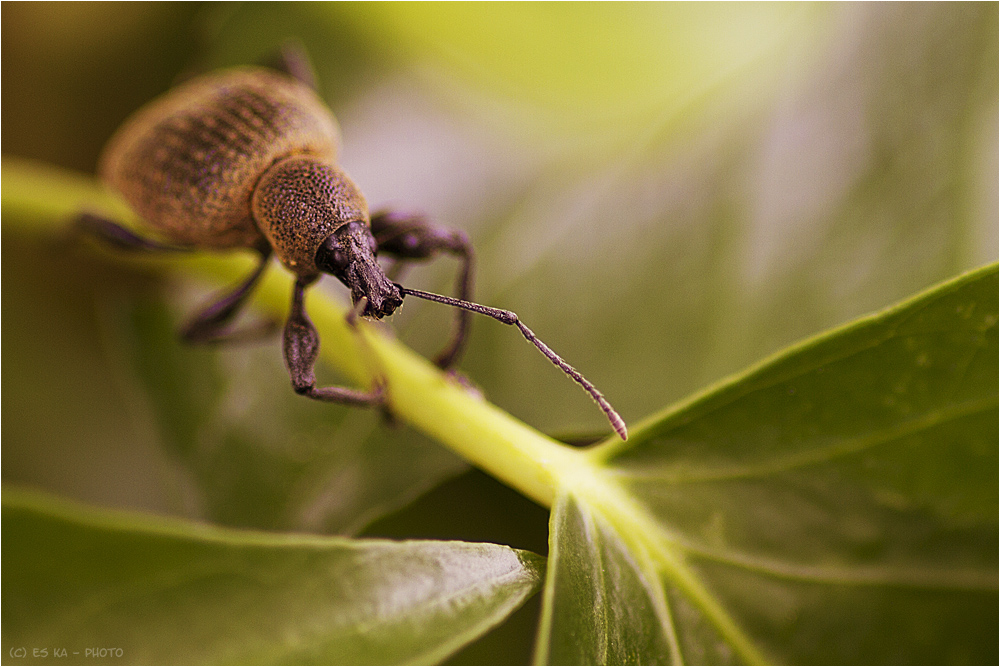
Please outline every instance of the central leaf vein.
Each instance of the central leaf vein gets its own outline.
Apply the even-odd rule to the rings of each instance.
[[[985,398],[956,404],[947,408],[926,412],[915,418],[857,437],[844,439],[827,445],[772,458],[755,464],[743,464],[727,468],[721,467],[697,470],[687,467],[680,469],[672,469],[667,466],[644,469],[638,466],[619,469],[612,473],[623,479],[647,482],[658,481],[668,484],[684,484],[765,477],[804,467],[831,462],[837,459],[859,454],[874,448],[891,443],[952,422],[997,409],[998,396],[990,396]]]

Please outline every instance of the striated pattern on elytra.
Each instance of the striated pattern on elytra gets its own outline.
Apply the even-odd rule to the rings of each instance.
[[[335,165],[305,157],[291,157],[276,164],[263,176],[253,196],[252,206],[263,232],[281,260],[288,268],[302,276],[315,275],[318,271],[315,262],[316,251],[329,235],[348,222],[357,221],[369,224],[369,213],[366,200],[351,179]]]
[[[311,89],[283,74],[260,68],[244,68],[201,77],[175,89],[136,112],[109,143],[102,158],[101,173],[106,182],[126,199],[136,212],[171,241],[214,248],[255,246],[263,239],[251,213],[251,195],[265,169],[289,155],[309,154],[334,163],[339,132],[332,114]]]

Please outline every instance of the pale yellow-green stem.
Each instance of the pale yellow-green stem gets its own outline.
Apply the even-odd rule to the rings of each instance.
[[[321,358],[340,370],[360,386],[370,386],[377,374],[386,380],[393,414],[450,448],[469,461],[544,506],[550,506],[563,475],[585,463],[580,451],[563,445],[533,429],[479,397],[403,345],[364,321],[354,330],[345,323],[345,308],[316,288],[308,292],[307,309],[321,335]],[[5,233],[58,233],[67,228],[72,215],[84,209],[107,212],[126,222],[135,221],[120,202],[100,190],[91,178],[17,160],[4,159],[2,198]],[[191,257],[172,256],[168,259],[142,259],[168,270],[211,277],[225,284],[237,281],[249,271],[249,257],[224,257],[205,254]],[[291,277],[285,272],[277,268],[269,272],[255,295],[255,304],[279,316],[286,314],[291,295]]]

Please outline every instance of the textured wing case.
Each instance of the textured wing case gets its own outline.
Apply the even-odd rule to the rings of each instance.
[[[101,159],[101,175],[154,229],[175,242],[215,248],[256,246],[263,238],[251,215],[251,196],[260,177],[271,164],[290,155],[307,154],[335,157],[340,133],[333,115],[312,90],[286,75],[260,68],[246,68],[200,77],[177,88],[137,111],[110,141]]]

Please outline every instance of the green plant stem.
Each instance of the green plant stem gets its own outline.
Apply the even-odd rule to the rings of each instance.
[[[371,386],[376,376],[386,380],[392,416],[413,425],[471,462],[542,505],[550,507],[564,476],[585,463],[580,451],[569,448],[522,423],[486,401],[375,326],[362,321],[355,329],[345,324],[346,309],[320,288],[309,292],[307,310],[321,334],[321,358],[361,386]],[[67,232],[72,216],[82,210],[102,211],[127,223],[136,222],[121,203],[104,192],[88,177],[5,157],[2,168],[3,183],[2,202],[5,233],[56,235]],[[156,266],[166,272],[200,276],[226,283],[236,282],[250,270],[250,253],[232,253],[225,258],[206,254],[187,256],[116,256],[122,261]],[[287,271],[272,267],[254,296],[255,305],[281,318],[287,313],[292,281]]]

